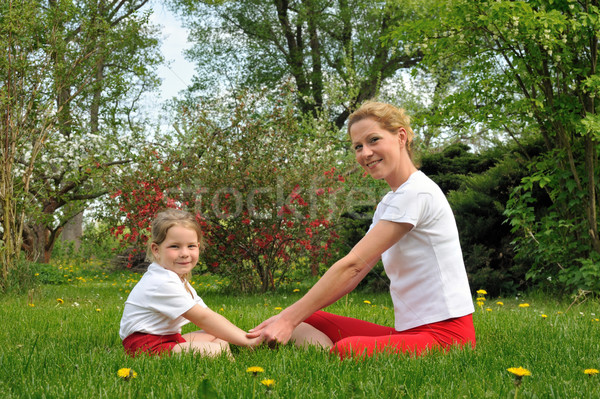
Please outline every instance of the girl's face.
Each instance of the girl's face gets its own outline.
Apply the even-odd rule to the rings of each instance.
[[[406,133],[403,128],[399,128],[397,133],[392,133],[387,130],[382,128],[378,122],[370,118],[358,121],[351,126],[350,133],[352,144],[357,162],[375,179],[384,179],[394,190],[401,184],[403,157],[402,149],[406,140]]]
[[[160,244],[152,243],[151,248],[152,252],[157,263],[166,269],[174,272],[182,277],[191,271],[197,263],[199,258],[199,240],[196,231],[192,229],[180,226],[173,226],[168,231],[165,240]]]

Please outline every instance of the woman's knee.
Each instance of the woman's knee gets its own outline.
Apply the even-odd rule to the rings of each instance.
[[[306,323],[300,323],[294,330],[292,334],[291,339],[296,345],[300,347],[317,346],[321,347],[325,349],[330,349],[333,344],[332,340],[324,333],[311,325]]]

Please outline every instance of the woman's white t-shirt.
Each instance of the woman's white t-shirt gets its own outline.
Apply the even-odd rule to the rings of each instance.
[[[411,175],[407,181],[394,192],[387,193],[377,206],[371,227],[381,220],[411,224],[413,227],[404,237],[383,253],[381,259],[390,281],[390,292],[394,306],[395,320],[395,329],[401,331],[422,325],[462,316],[473,313],[474,308],[461,250],[456,222],[448,201],[439,187],[420,170]]]
[[[120,325],[120,338],[124,339],[134,332],[139,332],[157,335],[169,335],[181,332],[181,327],[190,322],[181,315],[197,304],[203,307],[207,307],[191,285],[186,280],[185,284],[177,274],[153,262],[132,290],[125,303],[123,314]]]

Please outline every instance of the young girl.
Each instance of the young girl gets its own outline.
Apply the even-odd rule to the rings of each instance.
[[[262,340],[246,338],[246,333],[221,315],[210,310],[189,283],[191,272],[197,263],[203,244],[200,226],[192,215],[183,211],[170,209],[158,214],[152,225],[152,236],[148,246],[148,256],[153,262],[131,292],[125,304],[120,326],[120,335],[126,352],[133,356],[137,353],[142,352],[157,354],[173,352],[194,351],[210,356],[214,356],[224,352],[231,356],[228,343],[243,346],[253,346],[259,344]],[[203,330],[181,335],[181,327],[191,321]]]

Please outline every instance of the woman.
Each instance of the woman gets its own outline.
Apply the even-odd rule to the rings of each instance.
[[[435,183],[416,168],[411,159],[411,145],[413,137],[409,118],[402,110],[385,103],[367,102],[349,117],[348,130],[357,161],[374,179],[384,179],[392,189],[378,205],[369,231],[346,256],[334,263],[316,284],[298,301],[248,332],[251,338],[260,336],[269,343],[286,343],[291,339],[299,345],[319,345],[339,354],[341,358],[354,355],[369,356],[379,352],[412,353],[417,355],[427,350],[467,344],[476,345],[472,317],[474,309],[461,251],[456,224],[452,211],[443,193]],[[381,258],[390,281],[390,291],[394,306],[395,320],[394,328],[319,311],[353,290]]]

